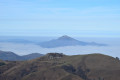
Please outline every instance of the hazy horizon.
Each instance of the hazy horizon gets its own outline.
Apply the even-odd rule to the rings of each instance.
[[[0,36],[0,41],[2,40],[5,42],[0,42],[0,50],[6,51],[10,51],[14,52],[19,55],[24,55],[32,53],[38,53],[45,54],[51,52],[58,52],[63,53],[69,55],[85,54],[98,53],[109,55],[115,57],[120,57],[119,51],[120,47],[120,42],[119,44],[120,38],[89,38],[85,37],[87,38],[79,37],[71,37],[80,41],[90,42],[94,42],[108,44],[108,46],[67,46],[63,47],[51,48],[43,48],[39,45],[37,43],[51,40],[59,38],[57,37],[33,37],[35,38],[31,37],[18,37],[18,35],[16,39],[16,37],[7,37],[1,38]],[[25,39],[25,44],[24,42],[21,42],[17,41],[16,43],[16,40],[24,41]],[[33,41],[33,43],[29,42],[27,43],[26,41]]]
[[[119,56],[120,42],[120,1],[118,0],[33,0],[0,0],[0,41],[1,39],[0,46],[0,50],[7,50],[15,52],[21,55],[26,54],[33,52],[37,52],[44,53],[53,51],[54,52],[64,52],[68,54],[74,54],[97,53],[109,54],[113,56]],[[73,46],[57,48],[52,49],[42,48],[38,45],[35,43],[47,41],[58,38],[59,37],[64,35],[67,35],[78,40],[83,41],[90,42],[105,43],[110,45],[105,47],[85,46]],[[23,43],[16,43],[18,42],[25,42]]]

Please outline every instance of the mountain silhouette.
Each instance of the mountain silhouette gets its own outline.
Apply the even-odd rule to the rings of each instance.
[[[12,52],[8,51],[0,51],[0,59],[3,60],[14,61],[18,61],[27,60],[34,59],[38,57],[43,56],[43,54],[38,53],[34,53],[22,56],[20,56]]]
[[[39,44],[41,47],[48,48],[63,47],[66,46],[88,46],[86,45],[93,46],[106,46],[106,44],[101,44],[94,42],[88,42],[80,41],[66,35],[62,36],[57,39],[52,40],[40,43]]]

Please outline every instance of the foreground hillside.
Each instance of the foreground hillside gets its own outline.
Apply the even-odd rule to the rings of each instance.
[[[2,62],[2,65],[0,65],[0,80],[120,80],[120,63],[119,59],[118,59],[108,56],[100,54],[95,54],[83,55],[67,56],[62,54],[54,53],[50,53],[42,57],[32,60],[20,62],[10,62],[0,61],[1,64]]]

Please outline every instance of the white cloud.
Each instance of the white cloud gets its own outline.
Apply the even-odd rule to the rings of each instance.
[[[53,48],[43,48],[37,45],[31,44],[22,44],[8,43],[0,43],[0,50],[7,51],[11,51],[16,53],[20,55],[23,55],[37,52],[40,53],[45,54],[51,52],[59,52],[64,53],[70,55],[83,54],[98,53],[106,54],[112,56],[116,57],[116,56],[120,57],[119,50],[120,50],[120,46],[102,46],[104,47],[100,46],[102,47],[94,46],[69,46],[65,47]]]

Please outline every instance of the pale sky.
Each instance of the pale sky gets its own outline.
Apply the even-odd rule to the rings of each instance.
[[[120,0],[0,0],[0,36],[53,36],[68,35],[72,36],[89,37],[120,37]]]

